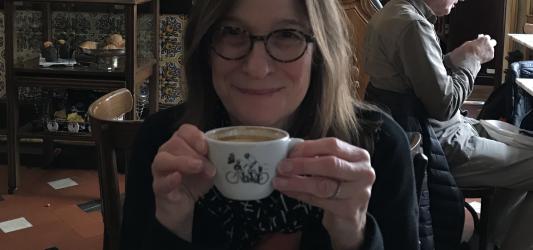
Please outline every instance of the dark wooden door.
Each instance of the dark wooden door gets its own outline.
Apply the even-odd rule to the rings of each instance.
[[[163,14],[187,14],[192,5],[192,1],[190,0],[160,0],[160,13]]]
[[[467,0],[463,2],[459,2],[448,17],[448,26],[446,39],[447,51],[451,50],[459,46],[466,41],[475,39],[480,34],[488,34],[498,42],[495,48],[495,56],[493,60],[487,63],[483,64],[480,72],[476,80],[476,84],[491,85],[499,85],[502,80],[502,68],[505,32],[505,24],[506,0]]]

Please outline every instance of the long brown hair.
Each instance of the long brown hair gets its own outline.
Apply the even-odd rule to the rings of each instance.
[[[360,123],[357,117],[357,111],[366,108],[365,105],[356,100],[351,73],[353,58],[348,55],[353,55],[350,44],[350,33],[346,22],[347,18],[338,0],[300,0],[309,20],[315,39],[316,48],[314,52],[310,86],[306,96],[294,115],[289,131],[295,136],[306,138],[318,138],[326,136],[334,136],[345,141],[356,144],[365,143],[360,141]],[[213,28],[234,6],[239,1],[231,0],[198,0],[193,8],[185,35],[185,70],[188,87],[188,99],[186,103],[186,113],[181,122],[193,123],[201,129],[206,129],[217,125],[213,118],[221,104],[213,88],[209,58],[210,48],[210,33]]]

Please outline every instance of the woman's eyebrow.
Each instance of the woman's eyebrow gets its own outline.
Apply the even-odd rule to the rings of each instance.
[[[235,23],[241,24],[244,23],[242,20],[236,17],[231,16],[227,16],[223,18],[219,21],[222,23],[226,22]]]
[[[287,26],[297,26],[298,28],[305,29],[309,29],[308,25],[306,25],[300,21],[295,19],[284,19],[279,21],[277,21],[275,26],[277,27],[282,26],[280,27]]]
[[[272,26],[271,29],[275,29],[284,28],[288,26],[293,27],[304,30],[310,30],[310,27],[302,22],[296,19],[288,18],[284,19],[281,19],[276,21],[275,20]],[[226,16],[219,22],[222,23],[229,23],[243,26],[246,28],[250,28],[253,24],[254,23],[249,23],[237,17],[233,16]]]

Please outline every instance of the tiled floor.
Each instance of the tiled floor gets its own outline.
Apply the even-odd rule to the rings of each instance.
[[[43,169],[35,167],[29,168],[21,167],[21,180],[20,189],[13,195],[7,195],[6,165],[0,165],[0,194],[4,200],[0,202],[0,222],[17,218],[25,217],[34,227],[8,233],[0,232],[0,249],[11,250],[26,250],[45,249],[55,247],[61,250],[91,250],[102,249],[103,225],[100,211],[85,212],[76,205],[93,200],[99,199],[98,180],[96,170],[60,169]],[[56,190],[47,184],[50,181],[69,177],[79,184],[72,187]],[[120,182],[123,186],[123,177]]]

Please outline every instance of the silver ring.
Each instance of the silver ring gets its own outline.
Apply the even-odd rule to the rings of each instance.
[[[334,193],[327,198],[330,199],[334,199],[338,198],[339,193],[340,195],[341,187],[341,183],[342,185],[341,181],[336,181],[337,185],[336,189]]]

